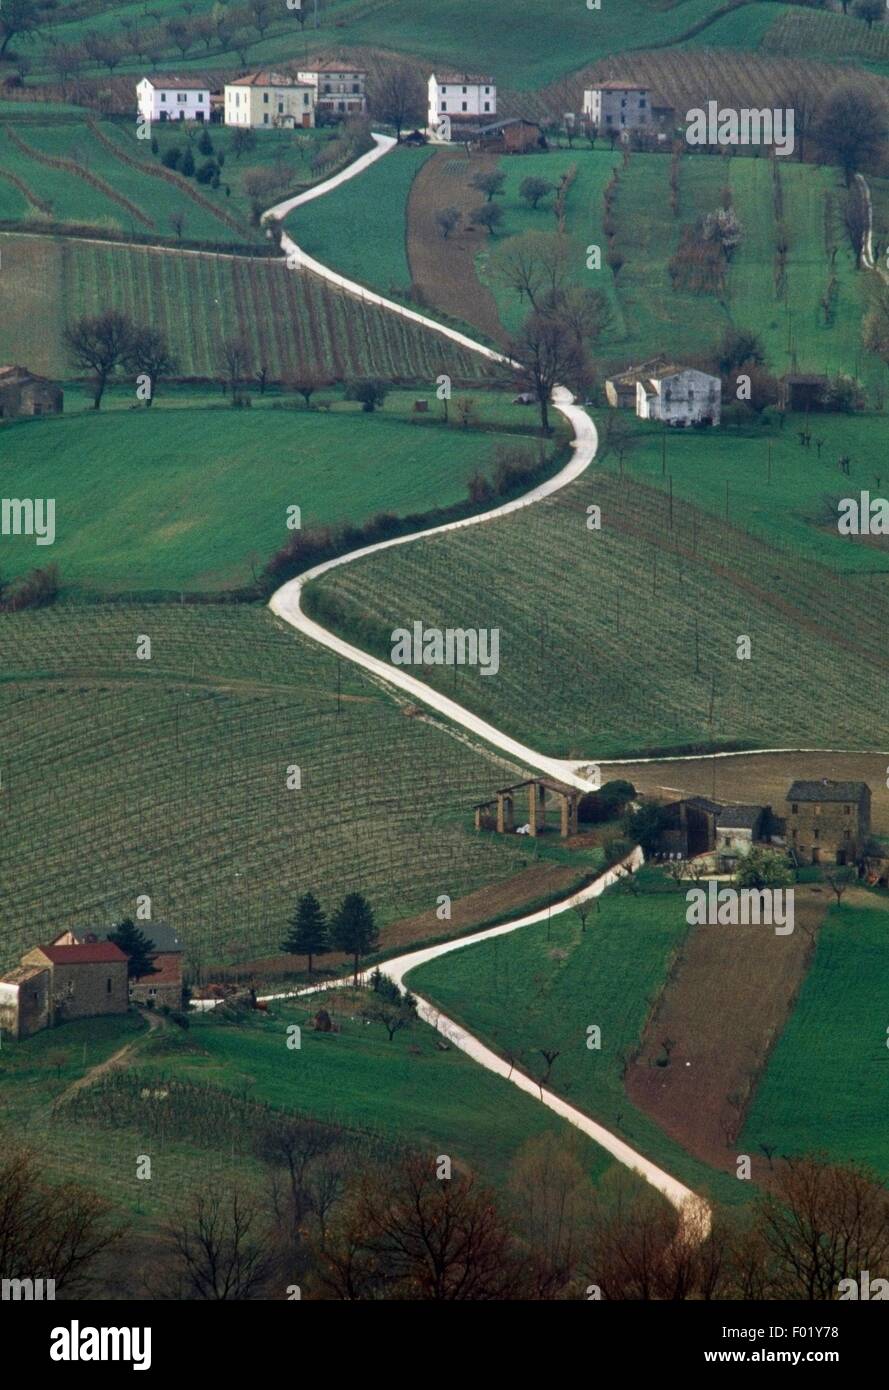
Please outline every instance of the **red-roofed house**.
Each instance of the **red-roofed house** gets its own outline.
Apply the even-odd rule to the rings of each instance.
[[[76,1018],[110,1014],[126,1013],[128,1009],[127,957],[113,942],[104,941],[72,945],[46,945],[35,948],[22,957],[21,964],[25,967],[34,966],[49,970],[50,1023],[57,1023]]]
[[[129,981],[129,999],[138,1003],[180,1009],[182,1004],[184,946],[174,929],[162,922],[148,922],[139,924],[146,937],[151,941],[154,951],[151,957],[156,973]],[[93,943],[100,941],[96,929],[73,928],[65,930],[54,939],[53,945]]]

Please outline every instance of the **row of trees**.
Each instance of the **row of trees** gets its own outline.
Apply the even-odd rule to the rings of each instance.
[[[108,383],[120,368],[137,377],[146,377],[146,404],[150,406],[155,398],[157,381],[176,372],[178,364],[163,334],[154,327],[135,324],[128,316],[109,309],[98,316],[84,316],[67,325],[63,332],[63,340],[72,365],[93,374],[93,408],[99,410]]]
[[[375,949],[379,942],[379,933],[372,908],[365,897],[359,893],[348,893],[328,918],[313,892],[308,892],[300,897],[289,923],[289,931],[279,948],[287,954],[304,955],[308,958],[308,971],[312,973],[314,960],[336,950],[353,957],[355,982],[357,983],[361,959]]]
[[[816,1156],[775,1159],[771,1147],[759,1195],[747,1207],[714,1208],[709,1226],[694,1208],[678,1215],[659,1195],[620,1175],[593,1189],[580,1144],[546,1132],[526,1142],[515,1156],[504,1190],[496,1193],[472,1175],[453,1169],[447,1155],[356,1153],[336,1128],[284,1115],[257,1137],[258,1153],[266,1174],[265,1190],[208,1182],[170,1218],[146,1276],[148,1296],[212,1302],[292,1298],[295,1285],[303,1296],[348,1301],[606,1300],[617,1301],[839,1300],[868,1270],[871,1281],[889,1276],[889,1191],[875,1174],[857,1163],[836,1164]],[[0,1160],[0,1277],[54,1277],[58,1295],[74,1299],[90,1291],[98,1266],[127,1236],[106,1202],[74,1183],[49,1184],[33,1155],[17,1149]]]

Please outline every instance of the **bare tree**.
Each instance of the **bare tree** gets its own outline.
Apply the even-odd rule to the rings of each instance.
[[[233,397],[237,397],[238,387],[248,374],[250,354],[249,347],[241,337],[234,337],[226,340],[223,345],[222,352],[223,363],[226,370],[226,378],[232,390]]]
[[[274,1269],[270,1233],[261,1222],[259,1207],[236,1189],[227,1192],[211,1187],[208,1191],[198,1193],[189,1205],[168,1228],[167,1234],[174,1254],[173,1270],[176,1297],[184,1300],[241,1301],[261,1297]]]
[[[414,65],[406,61],[387,65],[383,73],[370,83],[369,104],[378,116],[395,127],[397,139],[400,143],[404,126],[421,123],[425,106],[423,84]]]
[[[552,391],[557,384],[569,385],[586,369],[586,356],[582,344],[573,330],[560,320],[558,315],[534,311],[527,319],[520,333],[511,346],[509,355],[520,363],[520,377],[537,399],[539,405],[542,431],[549,434],[549,404]]]
[[[136,375],[143,375],[149,377],[149,392],[146,405],[151,406],[157,393],[157,383],[162,377],[174,375],[178,367],[178,363],[163,334],[157,329],[150,327],[134,329],[123,360],[126,369]]]
[[[537,309],[546,297],[553,295],[564,287],[569,273],[569,248],[566,238],[556,233],[531,231],[508,239],[491,255],[491,273],[499,282],[517,293],[520,299],[527,297],[532,309]]]
[[[820,148],[827,161],[837,163],[843,171],[847,187],[858,170],[874,161],[883,151],[886,142],[887,122],[886,108],[882,101],[871,93],[851,82],[839,85],[830,92],[823,106],[817,129],[817,137]]]
[[[132,342],[133,328],[131,320],[113,310],[94,317],[85,316],[66,326],[63,333],[63,339],[71,364],[94,373],[93,408],[99,410],[107,382],[124,360]]]

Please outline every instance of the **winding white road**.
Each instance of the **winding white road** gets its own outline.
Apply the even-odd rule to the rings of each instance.
[[[594,784],[575,770],[577,764],[543,755],[507,735],[406,672],[368,654],[321,626],[302,611],[301,603],[304,586],[332,569],[388,548],[468,526],[483,524],[550,496],[585,471],[595,456],[599,440],[592,420],[563,387],[553,393],[553,405],[571,422],[575,431],[571,461],[556,475],[524,496],[481,515],[371,545],[319,565],[283,585],[269,600],[272,611],[302,634],[408,694],[528,766],[586,791]],[[482,1065],[540,1101],[658,1189],[682,1213],[684,1225],[702,1233],[709,1227],[709,1206],[696,1194],[583,1112],[522,1073],[441,1012],[430,1001],[418,996],[418,1014],[451,1042]],[[475,934],[414,951],[386,961],[385,972],[401,985],[410,971],[431,960],[491,938],[508,934],[574,908],[579,902],[596,897],[622,874],[635,871],[643,857],[637,849],[622,866],[616,866],[577,894],[552,907]],[[472,339],[370,291],[305,255],[286,233],[281,243],[291,270],[309,270],[350,293],[418,323],[491,359],[508,365],[508,360]],[[374,134],[375,148],[326,183],[275,206],[265,216],[280,218],[297,207],[341,185],[387,153],[395,142],[388,137]]]

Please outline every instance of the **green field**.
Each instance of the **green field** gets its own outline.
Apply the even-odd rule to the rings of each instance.
[[[541,1049],[558,1051],[547,1085],[699,1192],[737,1201],[737,1184],[690,1157],[627,1099],[623,1084],[624,1065],[640,1040],[647,1016],[687,931],[683,898],[662,889],[632,897],[612,891],[601,898],[601,909],[590,914],[585,933],[575,914],[568,912],[501,938],[471,946],[412,971],[406,983],[501,1053],[513,1057],[517,1066],[538,1080],[546,1074]],[[587,1030],[591,1024],[601,1029],[601,1050],[587,1048]],[[655,890],[661,880],[652,875],[646,886]]]
[[[869,575],[881,589],[889,567],[889,549],[883,541],[840,536],[837,529],[838,500],[868,490],[875,496],[884,496],[886,420],[877,414],[825,414],[787,416],[783,430],[770,418],[765,425],[726,426],[716,431],[670,431],[665,440],[662,427],[633,419],[623,460],[623,471],[650,487],[667,492],[672,478],[673,493],[715,515],[728,515],[733,524],[778,548],[840,575]],[[603,447],[602,463],[615,474],[621,467],[617,451]],[[850,458],[848,479],[838,467],[840,457]],[[799,433],[808,429],[813,439],[807,447],[800,444]],[[600,420],[607,430],[609,414]]]
[[[665,494],[617,476],[593,470],[542,504],[497,521],[394,549],[341,568],[308,587],[308,606],[315,616],[388,660],[391,629],[420,614],[427,626],[495,628],[500,632],[500,667],[495,679],[482,677],[475,668],[461,671],[462,702],[499,727],[551,754],[580,757],[629,755],[731,745],[873,747],[889,736],[881,692],[886,680],[885,627],[888,597],[883,582],[866,574],[837,575],[752,537],[742,525],[676,499],[672,524]],[[423,681],[450,694],[450,670],[423,667]],[[602,529],[587,530],[587,508],[601,507]],[[751,660],[738,660],[739,635],[751,637]]]
[[[858,1160],[889,1177],[889,1149],[884,1118],[889,1092],[889,1058],[883,982],[889,962],[886,903],[875,896],[870,907],[833,907],[820,934],[815,957],[794,1010],[772,1054],[749,1113],[741,1141],[752,1154],[763,1144],[790,1155],[811,1147],[811,1135],[818,1135],[818,1146],[834,1160]]]
[[[0,236],[5,275],[0,276],[0,359],[20,362],[36,372],[63,378],[70,374],[61,332],[70,320],[111,307],[162,330],[175,353],[181,376],[216,379],[226,373],[221,350],[226,340],[237,337],[247,344],[254,370],[265,363],[273,380],[309,369],[336,381],[363,375],[433,384],[442,371],[459,381],[477,379],[487,372],[483,360],[436,333],[337,291],[318,278],[264,260],[101,244],[34,236]]]
[[[781,214],[778,218],[771,161],[751,158],[684,157],[679,168],[679,215],[670,212],[670,159],[665,155],[633,154],[627,166],[616,153],[578,148],[500,161],[507,180],[500,204],[505,214],[502,230],[478,257],[479,277],[493,290],[504,326],[514,333],[527,310],[514,291],[498,284],[489,271],[490,249],[504,238],[530,230],[555,231],[551,196],[533,213],[519,198],[519,183],[530,174],[555,183],[572,167],[576,175],[569,194],[567,223],[574,283],[605,292],[612,309],[612,324],[596,345],[596,355],[607,363],[641,361],[660,353],[670,358],[713,351],[729,326],[754,329],[761,338],[769,369],[778,375],[789,370],[833,374],[842,371],[861,377],[873,392],[885,392],[885,368],[861,348],[861,325],[869,275],[858,271],[842,225],[843,188],[836,170],[779,162]],[[724,293],[696,293],[672,286],[669,267],[684,227],[720,206],[727,186],[744,235],[728,269]],[[603,192],[613,168],[620,176],[614,208],[616,244],[625,260],[616,277],[604,262],[608,244],[603,231]],[[779,225],[789,238],[785,288],[778,295],[775,278],[775,251]],[[821,303],[831,279],[828,245],[837,245],[829,322]],[[878,239],[883,215],[883,179],[873,179]],[[601,247],[602,269],[585,269],[588,245]]]
[[[499,765],[423,721],[407,717],[391,696],[285,626],[260,607],[109,605],[55,608],[0,617],[0,763],[0,876],[4,924],[0,968],[7,968],[28,945],[71,924],[109,924],[134,911],[135,895],[148,892],[155,916],[178,926],[196,966],[276,954],[296,896],[310,888],[330,907],[347,891],[365,891],[383,925],[431,909],[442,891],[456,897],[511,876],[534,860],[529,846],[474,835],[471,808],[504,773]],[[151,637],[151,659],[136,659],[138,636]],[[301,768],[301,790],[287,789],[287,768]]]
[[[290,396],[286,408],[232,411],[224,402],[211,407],[165,409],[162,394],[151,410],[82,413],[8,425],[4,430],[0,484],[5,496],[55,498],[56,538],[53,547],[36,546],[33,536],[3,536],[2,567],[6,580],[50,559],[60,566],[65,592],[211,591],[248,585],[256,572],[288,538],[287,508],[300,506],[302,527],[345,521],[360,523],[381,510],[406,515],[466,501],[468,478],[478,471],[490,475],[494,450],[513,441],[507,433],[465,430],[457,422],[420,424],[391,415],[306,410]]]
[[[291,236],[304,251],[347,276],[386,293],[404,293],[412,287],[406,249],[406,207],[412,181],[418,170],[433,153],[429,148],[406,148],[393,150],[360,175],[321,198],[295,210],[287,218],[285,224]]]

